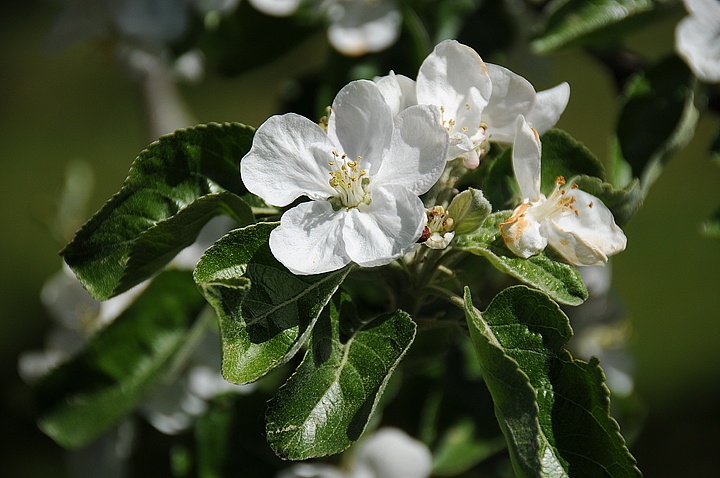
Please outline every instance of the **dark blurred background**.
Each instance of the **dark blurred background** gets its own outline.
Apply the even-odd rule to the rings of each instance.
[[[122,74],[100,48],[81,43],[57,54],[48,54],[46,39],[59,5],[46,1],[7,2],[0,9],[0,152],[2,239],[0,263],[0,405],[2,412],[0,435],[0,477],[63,477],[65,452],[37,429],[30,390],[17,376],[17,355],[25,350],[41,348],[50,320],[38,299],[42,283],[62,266],[58,253],[65,240],[55,235],[52,226],[67,164],[79,159],[88,162],[96,173],[88,214],[98,209],[120,186],[134,157],[149,143],[140,92],[135,82]],[[708,150],[718,127],[718,118],[705,114],[689,147],[675,155],[652,189],[642,209],[626,228],[628,249],[611,261],[615,287],[632,325],[630,349],[635,362],[636,386],[647,413],[646,425],[630,446],[646,477],[717,476],[720,411],[720,242],[701,236],[700,225],[720,204],[720,168],[711,162]],[[615,124],[618,104],[612,78],[597,61],[580,50],[527,60],[507,59],[506,65],[529,79],[539,90],[567,80],[572,90],[570,104],[558,125],[588,146],[600,158],[607,157],[609,135]],[[238,121],[256,126],[279,108],[278,98],[288,79],[319,66],[325,41],[313,37],[285,57],[265,67],[227,79],[210,74],[200,84],[182,87],[182,93],[197,121]],[[674,25],[680,17],[671,17],[639,30],[630,40],[630,46],[655,59],[672,51]]]

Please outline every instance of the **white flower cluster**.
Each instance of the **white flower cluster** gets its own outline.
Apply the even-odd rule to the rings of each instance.
[[[540,192],[540,134],[553,126],[568,103],[569,86],[564,83],[538,94],[527,80],[502,67],[484,63],[474,50],[453,40],[441,42],[421,65],[417,80],[393,74],[370,81],[353,81],[342,89],[333,102],[326,129],[296,113],[272,117],[257,129],[251,149],[241,162],[241,175],[248,190],[275,206],[287,206],[302,196],[309,198],[284,213],[279,226],[270,235],[270,247],[276,258],[295,274],[315,274],[337,270],[351,263],[366,267],[386,265],[416,247],[419,240],[431,238],[432,248],[446,248],[453,237],[454,223],[437,204],[425,205],[419,197],[440,181],[445,169],[458,167],[460,162],[469,169],[477,167],[490,142],[514,143],[513,163],[524,201],[501,229],[509,248],[523,258],[539,253],[549,243],[571,263],[581,265],[604,263],[608,256],[625,248],[625,237],[599,199],[575,189],[564,190],[561,183],[548,200]]]

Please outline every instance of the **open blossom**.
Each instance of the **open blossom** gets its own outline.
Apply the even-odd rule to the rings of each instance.
[[[401,430],[394,428],[381,428],[361,443],[348,471],[343,470],[327,464],[299,464],[282,471],[276,478],[426,478],[431,475],[432,465],[432,456],[429,449],[421,442],[409,436]]]
[[[611,212],[598,198],[580,190],[575,186],[567,187],[563,177],[557,177],[555,188],[548,198],[540,192],[540,175],[541,145],[538,133],[528,125],[523,116],[517,118],[517,134],[513,148],[513,166],[523,199],[522,203],[514,211],[511,217],[499,226],[508,248],[523,259],[539,253],[549,244],[570,263],[578,266],[603,265],[607,262],[608,256],[624,250],[626,246],[626,238],[623,232],[615,223]]]
[[[569,85],[565,83],[538,93],[526,79],[501,66],[483,62],[479,55],[471,48],[453,40],[447,40],[438,44],[421,65],[416,82],[409,78],[393,74],[375,79],[389,104],[398,110],[411,104],[427,104],[438,105],[442,111],[442,120],[451,138],[447,159],[463,158],[465,166],[469,168],[477,167],[480,159],[487,151],[487,141],[512,143],[515,135],[515,122],[518,115],[523,115],[531,126],[542,133],[554,126],[567,104],[569,97]]]
[[[277,259],[295,274],[315,274],[339,269],[352,262],[367,267],[384,265],[399,257],[416,243],[424,227],[425,209],[418,196],[426,192],[439,178],[444,168],[448,133],[439,125],[437,109],[429,106],[413,106],[394,117],[375,83],[359,80],[346,85],[334,99],[326,133],[320,126],[305,118],[292,113],[269,118],[256,132],[252,147],[241,163],[241,176],[248,190],[275,206],[286,206],[302,195],[313,200],[301,203],[283,214],[280,224],[270,235],[270,248]]]
[[[696,76],[703,81],[710,83],[720,82],[720,3],[716,0],[683,0],[689,15],[677,25],[675,39],[677,52],[686,62]]]

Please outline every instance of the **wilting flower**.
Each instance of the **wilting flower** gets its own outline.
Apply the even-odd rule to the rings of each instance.
[[[298,464],[279,473],[278,478],[424,478],[430,476],[432,465],[432,457],[427,447],[421,442],[409,436],[401,430],[393,428],[384,428],[377,431],[360,444],[357,454],[348,471],[341,470],[330,465],[322,464]]]
[[[447,159],[462,158],[467,168],[477,168],[480,159],[487,151],[487,141],[513,143],[515,131],[515,121],[518,115],[524,115],[527,121],[541,133],[552,127],[566,107],[569,96],[569,87],[566,82],[538,94],[526,79],[501,66],[485,63],[473,49],[453,40],[447,40],[440,43],[421,65],[416,82],[409,78],[392,73],[388,76],[375,79],[388,103],[397,111],[412,104],[428,104],[440,106],[442,113],[442,121],[451,138]]]
[[[689,15],[677,25],[675,38],[676,42],[676,51],[686,62],[698,78],[709,83],[715,83],[720,82],[720,3],[716,0],[683,0]]]
[[[302,195],[313,200],[301,203],[283,214],[280,225],[270,235],[270,248],[277,259],[295,274],[314,274],[336,270],[352,262],[366,267],[384,265],[399,257],[417,241],[424,227],[425,209],[418,196],[426,192],[439,179],[444,167],[448,135],[439,123],[437,109],[427,106],[413,106],[394,117],[376,85],[369,81],[360,80],[350,83],[339,92],[333,103],[326,133],[317,123],[292,113],[269,118],[256,132],[251,149],[241,162],[241,174],[247,189],[274,206],[286,206]]]
[[[580,266],[595,265],[605,265],[608,257],[625,249],[626,238],[622,230],[616,225],[612,214],[598,198],[580,190],[574,185],[568,188],[563,177],[557,177],[555,188],[548,198],[540,192],[540,175],[541,145],[538,133],[528,125],[523,116],[517,118],[517,132],[512,154],[513,166],[523,200],[509,219],[499,226],[507,247],[520,257],[527,258],[542,251],[548,244],[558,251],[569,263]]]

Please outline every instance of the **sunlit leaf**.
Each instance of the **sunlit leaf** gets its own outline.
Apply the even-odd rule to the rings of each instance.
[[[341,452],[360,437],[368,422],[392,373],[412,342],[415,334],[415,324],[407,314],[401,311],[384,315],[369,321],[360,320],[349,301],[349,296],[343,295],[338,305],[333,301],[321,316],[314,328],[310,346],[302,363],[269,404],[267,416],[267,434],[270,445],[281,458],[296,460],[312,458]]]
[[[605,378],[596,357],[588,363],[573,359],[564,347],[572,335],[568,319],[558,306],[545,295],[522,286],[516,286],[499,293],[482,314],[473,306],[469,290],[465,289],[465,311],[470,333],[486,383],[492,395],[498,420],[505,435],[516,476],[521,477],[583,477],[604,476],[616,478],[642,476],[626,446],[617,423],[609,414],[609,392],[604,383]]]
[[[521,281],[546,293],[555,300],[562,303],[572,305],[580,305],[587,297],[587,291],[580,275],[576,268],[568,264],[551,259],[545,252],[541,253],[528,259],[519,258],[507,248],[500,232],[499,225],[511,215],[510,210],[492,214],[486,218],[481,228],[474,233],[458,237],[455,244],[456,248],[470,252],[477,255],[486,257],[497,269],[514,277]]]
[[[169,271],[158,276],[126,312],[91,339],[77,356],[55,369],[38,384],[36,390],[37,402],[40,413],[39,427],[63,447],[77,448],[87,444],[111,427],[135,408],[149,391],[163,380],[175,357],[190,338],[193,324],[206,303],[197,290],[189,272]]]
[[[121,190],[102,207],[78,232],[61,253],[80,281],[95,298],[104,300],[124,291],[157,273],[180,251],[193,243],[203,226],[213,217],[222,214],[232,217],[242,225],[251,222],[253,218],[251,210],[237,195],[245,191],[239,176],[239,160],[250,149],[253,133],[253,128],[238,124],[208,124],[175,132],[150,145],[133,163]]]
[[[547,5],[548,18],[544,29],[540,35],[531,42],[532,48],[539,53],[545,53],[557,50],[565,46],[578,44],[609,37],[600,35],[603,31],[624,23],[628,29],[636,25],[628,21],[654,9],[654,2],[650,0],[557,0]]]
[[[195,281],[218,314],[223,348],[223,374],[227,380],[237,383],[246,383],[254,381],[290,359],[305,343],[320,312],[349,272],[349,268],[321,275],[295,276],[274,258],[268,245],[268,237],[278,223],[259,223],[229,233],[207,250],[198,263],[195,272]]]

